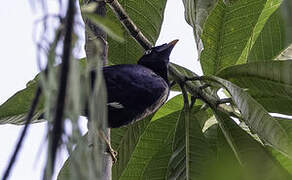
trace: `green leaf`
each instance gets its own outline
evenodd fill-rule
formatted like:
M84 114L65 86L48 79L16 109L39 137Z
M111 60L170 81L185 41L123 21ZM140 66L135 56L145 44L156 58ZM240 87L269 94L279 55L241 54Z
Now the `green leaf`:
M279 152L272 148L269 148L270 151L273 155L287 171L291 174L292 174L292 159L288 157L285 156ZM287 133L290 140L292 140L292 119L281 118L279 117L274 117L281 125L284 128Z
M30 81L25 89L19 91L11 97L5 102L0 106L0 124L10 124L21 125L25 123L25 119L32 103L36 89L37 86L38 76L36 76L34 81ZM43 113L42 108L43 110L44 98L42 97L39 102L35 113L32 119L32 123L40 122L44 121L36 119Z
M217 4L218 0L195 0L197 1L191 0L183 0L185 11L185 18L188 24L192 26L194 30L194 33L197 47L199 54L200 54L204 47L200 38L203 31L205 21L213 8Z
M133 21L145 36L149 39L151 43L155 44L156 41L160 32L161 26L163 19L164 11L166 3L166 0L146 0L148 1L140 0L131 1L125 0L119 0L119 2L123 7ZM109 37L108 40L109 46L109 50L108 59L110 64L135 64L142 55L144 51L136 41L133 38L129 36L125 30L123 37L126 41L124 43L120 43L114 40ZM119 23L112 10L108 8L107 16L111 21L115 21Z
M25 89L21 90L16 93L0 106L0 124L13 124L20 125L25 123L26 114L27 114L30 108L31 103L33 100L34 95L39 79L40 73L35 76L35 78L27 83L27 87ZM44 122L44 119L38 119L39 117L43 112L44 104L45 100L44 96L41 96L40 101L37 108L35 113L32 119L32 123ZM78 61L81 68L81 72L84 68L85 70L86 63L86 59L82 59ZM59 67L60 66L56 66L56 71L58 71Z
M168 166L168 162L172 154L172 142L173 136L169 136L169 138L167 139L165 144L163 144L159 151L153 156L145 168L143 174L143 178L142 176L141 180L160 179L164 179L164 178L166 175Z
M180 115L179 119L176 126L175 135L173 145L173 151L172 156L169 162L168 173L168 179L203 179L208 173L208 167L210 164L210 159L214 160L215 155L209 145L202 132L201 128L199 124L198 119L207 119L209 118L208 114L200 113L200 106L196 106L191 113L187 113L187 110L183 110Z
M113 167L113 179L123 179L131 168L127 168L137 161L135 161L136 156L133 154L139 150L137 150L138 146L143 146L143 143L141 144L142 139L141 138L146 136L157 128L164 129L163 121L168 122L169 121L166 117L172 118L174 113L176 113L182 108L183 104L181 95L178 95L170 100L158 110L152 118L150 117L146 120L142 120L132 125L128 126L122 128L112 129L111 134L111 141L113 146L118 152L119 157L117 163ZM156 151L150 151L147 153L151 153L154 155L160 149L156 147ZM139 174L140 177L145 176L149 176L147 175ZM166 134L161 134L162 138L166 136ZM148 164L144 164L145 169ZM169 130L167 130L161 132L164 133ZM149 123L150 118L152 123ZM151 124L156 124L155 127ZM167 122L165 126L169 125ZM151 158L149 155L149 162ZM163 118L165 120L159 120ZM155 142L153 145L157 145ZM149 129L150 133L147 129Z
M250 53L248 58L248 62L259 61L273 60L278 56L286 49L291 45L292 41L292 20L291 22L292 15L291 11L292 5L291 0L283 0L281 5L273 14L266 23L263 29L253 47Z
M212 146L213 151L216 153L216 157L212 162L209 167L208 175L207 176L204 180L227 180L225 179L231 180L235 179L240 180L244 180L244 173L242 167L239 163L234 154L222 132L222 131L217 123L208 128L204 133L205 136L208 141Z
M145 131L141 136L137 144L135 149L131 155L131 157L128 163L123 172L119 178L115 178L113 179L128 180L134 180L139 179L144 176L152 176L149 174L145 175L144 169L150 166L148 164L152 162L154 156L157 156L157 154L168 142L167 140L172 136L179 113L179 111L177 111L152 122L149 125L145 130ZM164 167L162 167L158 164L154 167L159 168L157 167L163 168L166 173L167 166L168 158L167 160L164 164Z
M248 175L248 179L255 179L253 180L261 179L270 180L276 179L287 180L292 178L292 177L271 155L264 147L243 130L228 116L220 111L215 110L215 115L218 121L224 135L236 156L241 163L243 167L246 171Z
M213 76L211 77L206 77L206 79L217 82L229 92L235 104L241 113L243 118L245 122L251 130L259 136L264 141L288 156L292 157L292 144L289 139L287 134L281 125L271 116L269 114L262 106L247 93L242 89L236 85L226 80L222 79L218 77Z
M91 4L83 5L81 8L82 14L86 16L91 22L98 26L104 31L112 38L117 41L122 42L124 41L123 34L122 26L119 22L113 21L110 18L106 17L102 17L96 14L95 11L97 7L97 3L89 3Z
M214 74L223 68L236 64L241 64L246 62L250 50L270 15L277 9L281 2L281 0L239 0L226 5L223 0L219 0L218 2L209 15L204 23L203 32L200 37L203 44L203 51L201 52L200 59L204 74ZM195 23L196 21L196 16L191 17ZM196 26L192 28L198 28Z
M232 66L224 69L218 73L218 76L228 80L242 88L248 89L248 91L254 99L255 99L260 103L270 112L286 114L292 115L292 80L290 72L292 68L292 63L291 59L286 61L273 61L257 62L239 65Z

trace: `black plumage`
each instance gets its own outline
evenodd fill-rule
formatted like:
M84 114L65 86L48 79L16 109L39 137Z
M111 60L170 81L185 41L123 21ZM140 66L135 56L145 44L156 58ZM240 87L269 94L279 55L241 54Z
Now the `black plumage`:
M111 128L117 128L140 120L156 111L166 101L169 94L169 84L167 75L168 69L169 57L172 50L178 40L175 40L170 43L155 47L145 52L145 54L139 59L138 64L125 64L109 66L103 68L104 77L107 89L108 103L108 126ZM95 79L95 73L92 73L92 78Z

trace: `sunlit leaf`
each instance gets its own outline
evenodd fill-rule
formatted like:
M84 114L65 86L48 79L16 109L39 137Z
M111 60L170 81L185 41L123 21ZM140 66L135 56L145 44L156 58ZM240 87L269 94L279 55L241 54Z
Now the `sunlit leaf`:
M248 58L248 62L272 60L276 58L283 59L287 59L290 58L285 56L279 57L280 53L283 53L292 43L292 20L291 22L292 15L291 11L292 5L291 0L283 0L281 5L273 14L266 23L264 27L257 40L252 48Z
M236 64L245 63L250 50L257 38L269 16L279 7L281 0L244 0L232 1L232 3L224 3L223 0L219 0L205 21L203 28L203 32L200 36L202 42L203 50L201 53L200 58L204 74L214 74L223 68ZM192 21L196 23L196 16L192 16ZM201 28L195 24L193 26L197 32L196 28ZM186 14L193 14L188 12L189 8L186 8ZM205 12L208 12L208 6L204 8ZM185 4L188 4L185 0Z

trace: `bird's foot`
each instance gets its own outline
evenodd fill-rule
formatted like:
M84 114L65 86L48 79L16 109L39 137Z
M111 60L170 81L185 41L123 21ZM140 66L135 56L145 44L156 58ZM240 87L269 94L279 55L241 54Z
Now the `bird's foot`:
M106 145L106 152L110 154L112 158L113 163L114 165L117 161L117 157L118 153L112 148L110 143L108 139L105 135L103 131L101 129L99 132L100 137L104 140L104 141Z

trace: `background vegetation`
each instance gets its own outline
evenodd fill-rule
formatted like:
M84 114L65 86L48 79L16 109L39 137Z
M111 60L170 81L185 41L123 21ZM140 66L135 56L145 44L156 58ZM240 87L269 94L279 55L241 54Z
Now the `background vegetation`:
M243 179L286 180L291 179L292 169L292 119L288 116L292 114L292 62L290 58L292 39L292 2L287 0L183 0L186 20L193 28L200 60L204 75L200 77L194 72L174 64L170 64L170 79L180 83L187 77L192 77L197 80L186 82L184 87L174 86L172 91L179 91L183 93L172 98L152 116L134 124L117 129L112 129L110 137L113 148L118 151L118 160L112 167L112 179L130 180L145 179L179 179L224 180ZM76 8L75 1L69 1L66 15L60 18L60 25L55 32L55 38L46 52L48 65L45 70L28 83L25 89L17 93L0 106L0 124L23 124L36 123L46 120L50 123L48 137L50 151L44 177L50 178L54 170L54 153L63 143L71 155L58 175L58 179L89 179L106 178L104 168L109 162L104 160L103 146L98 134L106 131L106 92L103 85L101 69L106 58L109 65L116 64L135 63L145 50L155 43L159 36L166 0L140 0L132 1L124 0L119 2L129 17L123 19L124 27L119 21L122 15L116 1L108 2L105 17L101 17L100 8L102 2L94 3L80 2L82 14L87 26L87 58L76 61L71 55L76 37L72 30ZM79 116L83 114L84 107L87 100L90 105L89 133L82 138L77 122ZM89 90L88 72L95 68L100 77L93 92ZM37 99L35 93L36 89L43 91L34 112L27 116L28 112L32 110L31 102ZM127 25L132 22L142 31L132 38L134 28ZM64 121L72 126L72 132L63 132ZM60 117L55 109L63 98ZM105 36L102 32L107 32L108 52L104 43ZM65 91L61 86L64 82L61 77L67 76L65 83ZM62 63L59 67L54 66L61 57ZM60 57L57 53L59 46L63 49ZM219 92L224 92L225 98L218 96ZM99 30L93 29L92 26L99 26ZM63 90L67 96L61 96ZM46 118L39 118L41 114ZM194 106L189 105L194 101ZM56 139L56 134L61 136Z

